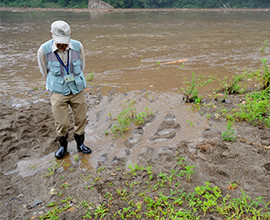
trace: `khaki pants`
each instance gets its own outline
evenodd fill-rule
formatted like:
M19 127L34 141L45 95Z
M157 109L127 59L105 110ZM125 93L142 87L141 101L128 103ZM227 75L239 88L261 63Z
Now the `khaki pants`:
M75 124L74 129L74 133L79 135L84 134L87 120L86 119L86 103L84 91L81 91L81 92L75 95L71 94L69 95L65 95L54 93L51 96L52 111L54 116L55 120L56 131L59 137L65 136L68 132L68 131L70 124L70 120L68 112L68 106L70 105L71 108L74 116L74 120Z

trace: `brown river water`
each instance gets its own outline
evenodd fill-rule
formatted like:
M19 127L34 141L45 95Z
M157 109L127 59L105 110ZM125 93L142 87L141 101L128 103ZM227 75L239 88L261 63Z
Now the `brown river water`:
M38 69L36 57L37 50L41 44L51 38L50 33L50 24L54 21L60 19L67 21L70 25L72 30L72 38L79 40L84 44L86 55L86 61L85 76L94 71L94 83L100 84L105 92L115 88L119 92L143 89L161 91L179 91L184 78L190 79L193 72L199 75L216 75L221 77L235 73L237 69L247 67L256 68L260 67L261 59L265 57L269 59L269 55L260 53L261 48L270 35L270 11L175 11L151 11L83 12L79 13L64 11L0 11L1 56L0 71L1 76L0 87L0 95L7 100L16 100L23 98L25 93L34 88L44 88L45 81ZM167 63L167 62L186 60L185 62Z

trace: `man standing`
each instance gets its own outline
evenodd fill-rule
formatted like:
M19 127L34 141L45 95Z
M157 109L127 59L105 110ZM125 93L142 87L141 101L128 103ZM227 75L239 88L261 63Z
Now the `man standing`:
M55 153L55 158L60 159L67 153L68 137L68 131L70 122L68 112L68 106L71 107L74 117L75 124L74 129L74 136L77 146L78 151L88 155L92 150L84 145L86 118L86 104L84 90L86 86L86 81L84 77L83 70L85 66L85 58L84 49L81 43L78 41L70 39L71 32L70 27L66 22L60 20L52 23L51 28L52 39L41 45L37 54L38 64L40 71L46 79L46 88L51 91L51 100L52 110L55 120L56 130L60 146Z

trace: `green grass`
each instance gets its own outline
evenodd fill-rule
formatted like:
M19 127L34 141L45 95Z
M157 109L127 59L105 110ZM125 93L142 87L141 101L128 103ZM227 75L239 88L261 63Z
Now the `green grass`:
M266 127L270 127L270 86L266 89L261 91L251 93L244 96L244 100L246 100L241 104L239 104L237 108L233 109L232 112L233 116L238 120L242 120L252 122L253 124L264 123Z
M115 123L111 126L110 131L106 130L105 133L107 136L110 132L116 136L123 136L124 134L125 133L129 131L132 124L139 125L145 123L146 119L152 115L153 113L149 108L145 108L145 111L143 112L138 113L135 106L135 101L128 101L122 105L122 110L119 114L115 119Z
M94 78L94 71L93 71L86 76L86 81L89 82L93 80Z
M186 102L194 102L199 110L202 107L206 108L218 113L223 117L230 121L246 121L255 125L263 125L270 128L270 69L266 59L263 59L261 67L255 70L249 69L245 69L241 72L236 74L231 77L226 77L223 79L218 79L222 82L220 89L215 91L219 94L214 95L216 98L211 101L211 103L207 104L202 103L203 98L204 97L198 94L198 87L207 85L215 79L215 77L210 77L202 82L203 77L198 77L194 72L193 74L191 82L184 82L188 85L183 89L184 93L184 98ZM238 96L238 100L242 101L233 108L229 106L224 105L220 108L216 108L216 104L214 102L218 95L222 95L223 99L219 102L223 101L231 95ZM228 130L223 133L222 138L227 141L235 141L235 139L229 128L226 129ZM211 118L208 112L207 119Z
M111 180L107 179L101 183L103 190L99 191L102 202L93 202L90 196L89 200L79 201L75 198L79 202L76 206L81 212L82 219L174 219L206 219L210 215L218 216L222 219L260 219L265 220L270 218L270 201L267 205L261 196L253 200L239 187L233 190L241 190L241 197L232 197L224 192L217 186L206 181L203 185L195 186L193 190L188 192L183 186L192 183L192 176L196 171L196 167L188 163L186 159L182 157L177 157L175 163L174 169L166 172L154 173L149 165L143 166L136 164L130 165L125 169L118 169L114 170L114 176L121 177L121 181L114 185L116 180ZM48 204L49 211L38 218L40 219L59 219L60 214L66 212L71 206L73 197L68 196L63 199L58 199L58 202L54 201ZM102 180L103 173L107 169L101 169L100 172L94 172L82 180L87 184ZM84 194L91 194L90 190L85 188ZM68 194L69 190L64 188ZM93 187L97 186L94 183Z

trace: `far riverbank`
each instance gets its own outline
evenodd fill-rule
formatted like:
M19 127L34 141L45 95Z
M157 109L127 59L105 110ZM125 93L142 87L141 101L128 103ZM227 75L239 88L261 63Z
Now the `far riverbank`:
M14 11L18 12L35 11L62 11L81 12L97 11L102 12L130 12L149 11L270 11L270 8L260 9L248 9L244 8L240 9L232 9L222 8L208 9L188 8L168 8L148 9L102 9L98 9L78 8L35 8L19 7L21 8L13 7L2 7L1 6L0 11Z

